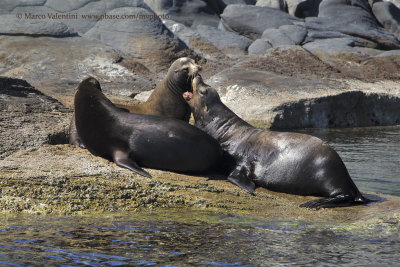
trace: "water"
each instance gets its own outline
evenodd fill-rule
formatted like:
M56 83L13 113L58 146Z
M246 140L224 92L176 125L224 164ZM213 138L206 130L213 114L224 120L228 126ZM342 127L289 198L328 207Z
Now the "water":
M316 136L330 144L339 154L347 167L352 178L360 190L375 192L400 196L400 126L394 127L359 128L339 129L310 129L298 131Z
M380 229L375 229L374 234L361 232L356 233L298 222L283 222L250 221L246 218L233 215L222 215L204 211L188 212L182 215L201 218L207 217L206 221L193 219L183 223L177 211L170 211L170 213L138 213L131 217L115 217L93 218L78 217L60 218L38 217L21 217L2 219L0 230L0 266L8 266L125 266L275 266L279 265L318 266L331 266L339 264L354 266L396 266L400 261L400 248L399 233L400 227Z
M352 230L346 230L328 223L308 223L300 221L288 221L282 216L282 221L271 221L267 219L253 218L226 213L214 213L210 211L170 210L154 212L146 211L120 216L74 217L24 216L0 216L0 266L205 266L335 266L339 265L352 266L400 266L400 224L398 220L388 221L369 227ZM400 169L398 165L400 157L400 127L381 128L348 129L334 130L301 130L319 137L331 144L340 154L359 188L366 191L400 196Z

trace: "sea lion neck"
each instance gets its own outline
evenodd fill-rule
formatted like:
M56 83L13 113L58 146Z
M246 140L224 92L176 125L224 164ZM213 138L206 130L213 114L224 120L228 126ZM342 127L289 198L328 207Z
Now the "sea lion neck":
M226 141L232 138L235 132L239 131L243 132L253 127L243 120L221 102L215 103L207 110L203 109L200 112L194 113L195 122L196 126L204 130L219 142L223 146Z

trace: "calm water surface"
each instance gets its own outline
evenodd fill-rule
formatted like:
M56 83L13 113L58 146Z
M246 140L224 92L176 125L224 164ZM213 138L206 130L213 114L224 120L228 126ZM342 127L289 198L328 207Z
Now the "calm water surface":
M400 196L400 127L394 127L360 128L338 129L313 129L301 130L301 132L313 135L318 137L330 144L339 154L345 163L351 176L360 190L375 192Z
M334 230L333 225L304 223L300 221L266 221L237 216L232 214L219 214L203 211L183 211L170 210L166 211L135 213L128 216L93 217L68 217L22 216L12 217L0 216L0 266L338 266L400 266L400 223L393 222L358 231ZM300 131L318 136L333 146L340 154L359 188L366 191L400 195L400 172L399 168L400 150L400 127L395 127L382 128L331 130L304 130Z

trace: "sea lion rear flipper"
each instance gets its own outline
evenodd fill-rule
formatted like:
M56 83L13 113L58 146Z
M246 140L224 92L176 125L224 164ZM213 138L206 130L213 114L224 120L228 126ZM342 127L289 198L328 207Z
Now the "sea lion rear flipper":
M152 178L152 176L146 171L141 168L135 161L131 159L127 153L120 150L115 150L113 153L113 160L117 165L121 167L126 168L145 177Z
M245 168L238 166L236 169L231 172L227 179L234 184L238 186L247 192L255 196L254 192L255 188L255 183L249 178L245 169Z

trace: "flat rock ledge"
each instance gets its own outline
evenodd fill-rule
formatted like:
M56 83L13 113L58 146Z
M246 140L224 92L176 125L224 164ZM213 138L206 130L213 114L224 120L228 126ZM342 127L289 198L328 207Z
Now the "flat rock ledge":
M314 222L349 223L368 221L395 220L399 221L400 198L392 196L370 194L366 196L379 201L367 206L360 206L331 209L324 209L317 211L299 208L299 205L314 198L273 192L262 188L256 189L256 196L252 196L244 192L223 178L212 174L205 176L194 176L150 169L146 169L154 177L149 180L102 158L91 155L87 150L69 145L44 145L37 148L18 151L0 162L0 212L5 213L17 213L67 215L76 215L130 212L167 208L206 210L246 215L271 219L291 219Z

